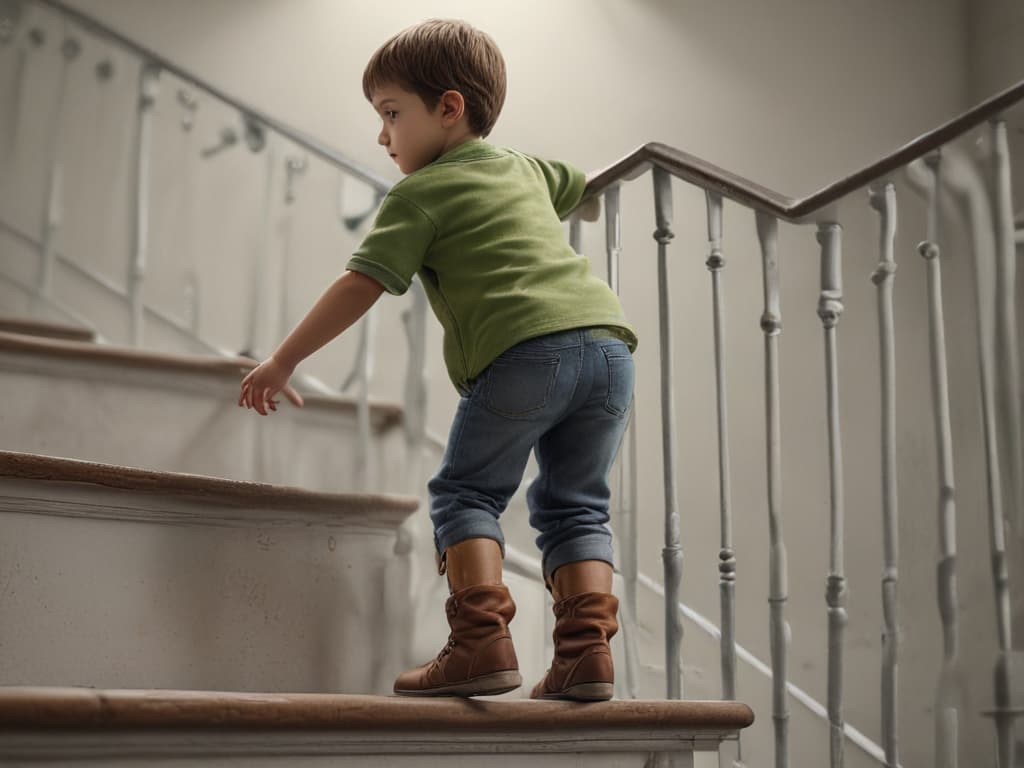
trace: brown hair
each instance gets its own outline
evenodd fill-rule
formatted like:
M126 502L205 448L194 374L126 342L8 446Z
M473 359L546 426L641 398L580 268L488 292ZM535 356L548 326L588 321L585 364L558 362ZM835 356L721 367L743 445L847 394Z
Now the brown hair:
M503 57L493 39L487 34L460 20L431 19L403 30L384 43L373 55L364 70L362 84L365 97L370 101L372 91L386 85L393 84L418 94L428 109L434 111L444 91L455 90L463 95L470 128L481 136L487 136L493 128L504 102L506 90L506 72Z

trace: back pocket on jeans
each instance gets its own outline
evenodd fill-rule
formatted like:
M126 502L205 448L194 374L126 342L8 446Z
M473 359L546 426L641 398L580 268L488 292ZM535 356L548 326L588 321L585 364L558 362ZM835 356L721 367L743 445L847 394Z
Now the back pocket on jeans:
M610 413L619 416L624 416L628 411L632 401L634 385L634 361L623 343L621 350L617 347L603 347L608 369L608 390L605 407Z
M484 402L487 408L496 414L510 418L524 418L543 409L548 403L555 381L559 365L559 357L530 358L509 356L496 359L490 366L486 377Z

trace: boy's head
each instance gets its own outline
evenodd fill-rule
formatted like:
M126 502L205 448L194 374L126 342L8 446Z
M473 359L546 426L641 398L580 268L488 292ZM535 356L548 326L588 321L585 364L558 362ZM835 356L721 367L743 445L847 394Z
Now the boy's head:
M461 94L470 131L483 138L491 132L503 105L506 91L506 74L504 60L494 40L488 35L463 21L432 19L403 30L387 41L373 55L363 72L363 88L365 97L372 102L374 92L388 86L397 86L418 95L429 112L435 111L444 93L454 90Z

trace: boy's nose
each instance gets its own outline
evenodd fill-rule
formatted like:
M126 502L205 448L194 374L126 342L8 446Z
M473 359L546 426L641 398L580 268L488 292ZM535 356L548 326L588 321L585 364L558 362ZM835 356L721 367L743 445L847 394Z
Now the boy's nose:
M383 146L387 145L389 141L386 131L382 130L378 136L378 143Z

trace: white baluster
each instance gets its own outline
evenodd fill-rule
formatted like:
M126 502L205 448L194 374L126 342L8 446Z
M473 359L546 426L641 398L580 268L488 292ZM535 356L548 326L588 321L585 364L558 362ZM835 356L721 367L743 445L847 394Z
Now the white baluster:
M57 91L55 114L52 125L50 139L51 163L47 182L46 203L40 241L40 262L36 285L36 298L46 302L51 298L53 278L57 260L56 244L62 218L63 172L61 146L61 137L67 100L67 85L71 63L81 54L81 45L77 38L67 37L61 45L62 59Z
M897 214L894 185L888 182L881 192L871 191L870 202L881 216L880 239L880 260L872 276L877 292L879 332L881 392L881 447L883 566L882 589L883 625L882 634L881 733L887 768L898 768L897 713L898 627L898 516L896 453L896 429L895 336L893 302L893 281L896 270L894 257Z
M570 224L569 241L572 248L577 254L582 253L582 221L579 213L573 213L570 217Z
M369 468L369 458L371 446L371 415L369 403L370 384L375 363L374 344L378 322L377 306L371 308L359 322L358 345L351 370L339 389L346 393L354 384L358 384L356 399L357 425L358 441L354 465L355 484L358 489L365 492L370 487Z
M638 552L635 414L636 404L634 400L617 465L618 481L619 543L617 547L624 588L623 600L619 603L626 662L625 696L634 699L638 697L639 657L637 608ZM620 187L616 185L607 190L604 195L605 209L607 268L609 286L617 295L619 291L619 262L621 254L621 220Z
M775 735L775 768L786 768L788 764L788 710L786 694L787 662L790 629L785 619L785 606L788 596L786 550L783 537L781 499L781 445L778 340L782 325L779 286L779 267L777 255L778 222L773 216L758 211L756 215L757 230L762 252L764 304L761 326L765 339L766 448L767 462L767 486L770 547L769 560L770 648L772 663L772 713Z
M1024 530L1024 493L1022 489L1022 471L1020 380L1015 311L1016 278L1010 159L1005 120L999 119L992 122L993 204L996 245L996 336L1001 383L1000 404L1008 437L1008 486L1011 505L1016 508L1016 521L1019 530ZM1002 483L996 478L990 497L990 547L995 596L999 655L995 671L995 719L999 766L1015 765L1013 728L1014 718L1011 709L1009 657L1012 648L1011 627L1011 610L1003 508L998 499ZM985 424L994 433L997 427L993 419ZM998 468L998 457L992 457L996 465L989 473ZM996 381L990 381L989 388L994 389ZM990 440L994 443L996 435L991 433Z
M133 345L139 347L143 346L144 320L144 309L143 284L148 266L151 147L152 143L154 110L159 88L160 69L148 63L143 63L139 78L139 93L135 157L136 183L134 193L134 221L133 254L127 281L131 320L131 340Z
M1017 529L1024 531L1024 450L1022 446L1022 419L1019 393L1021 389L1017 333L1016 302L1016 267L1015 236L1012 205L1011 168L1006 122L1000 119L992 122L992 196L996 249L996 332L1000 385L1000 409L1006 414L1005 425L1008 464L1007 483L1011 508L1015 510Z
M676 446L670 299L667 246L674 236L672 229L672 201L671 176L661 168L654 168L653 175L655 196L656 226L654 237L658 244L658 284L660 325L661 387L665 523L663 557L665 577L666 660L667 698L679 700L682 696L682 675L680 654L683 634L682 618L678 610L683 560L679 515L676 498Z
M425 292L419 281L415 280L410 287L412 305L401 313L409 351L403 398L404 412L404 424L407 456L406 461L410 493L419 494L422 477L422 456L426 430L426 414L428 390L428 374L426 366L426 334L428 305Z
M270 251L274 235L274 220L275 200L274 189L276 168L278 161L276 149L272 144L268 149L266 156L264 184L264 194L261 214L263 231L259 246L256 250L254 262L251 267L249 316L246 341L242 353L255 358L263 358L264 346L264 336L263 327L268 308L267 289L271 257Z
M735 649L735 572L736 564L732 541L731 483L730 471L725 367L724 362L724 317L721 282L721 272L726 264L722 251L722 196L716 192L706 191L709 249L706 265L711 275L713 310L713 340L715 367L719 478L720 524L719 578L721 623L720 658L723 699L735 699L736 654Z
M843 648L844 632L847 621L844 567L844 531L843 476L839 408L839 378L836 327L843 311L841 269L841 227L834 223L819 224L817 239L821 246L821 290L817 313L822 322L824 332L830 488L830 570L827 578L826 593L828 624L828 710L830 726L830 765L834 768L843 766L844 728L842 709L843 677Z
M604 197L605 204L606 247L607 255L607 281L612 290L617 296L620 292L619 283L619 265L621 254L621 190L618 185L614 185L606 190Z
M938 571L938 597L943 634L944 658L936 693L935 714L936 720L935 765L944 768L956 768L958 761L957 749L960 714L963 704L962 686L959 679L956 559L956 518L954 472L948 389L948 380L938 239L939 231L940 154L936 153L926 159L933 181L929 194L927 240L919 245L919 252L927 261L929 304L930 354L934 419L938 447L939 477L938 521L940 552Z

